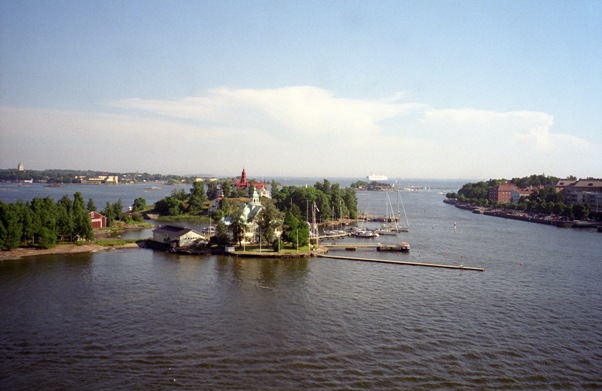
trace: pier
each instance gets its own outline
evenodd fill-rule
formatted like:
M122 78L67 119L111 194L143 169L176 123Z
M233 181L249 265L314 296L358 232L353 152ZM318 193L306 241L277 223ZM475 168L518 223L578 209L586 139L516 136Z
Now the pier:
M383 263L405 265L416 266L429 267L450 269L454 269L474 271L478 271L483 272L484 268L469 267L462 265L450 265L438 264L426 263L403 261L387 260L383 259L369 258L356 257L342 256L337 256L322 254L317 255L317 257L324 258L345 260L360 261L368 262Z
M329 249L342 249L352 251L354 251L359 248L364 249L376 249L381 246L381 243L330 243L332 244L324 243L320 243L320 247L325 247Z

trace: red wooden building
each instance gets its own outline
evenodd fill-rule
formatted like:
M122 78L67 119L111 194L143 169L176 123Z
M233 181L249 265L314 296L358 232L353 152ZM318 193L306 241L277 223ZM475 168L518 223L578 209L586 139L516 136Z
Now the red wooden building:
M92 226L93 229L104 228L106 227L106 217L96 212L92 211L89 214L91 220Z

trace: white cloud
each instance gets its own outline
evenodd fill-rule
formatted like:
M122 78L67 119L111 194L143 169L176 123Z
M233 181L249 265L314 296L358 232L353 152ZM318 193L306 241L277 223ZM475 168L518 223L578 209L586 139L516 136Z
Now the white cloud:
M482 178L519 176L545 172L551 175L598 175L602 165L599 155L600 146L570 135L553 133L553 116L547 113L523 111L500 112L472 109L434 108L422 103L404 101L402 92L376 100L340 98L332 92L315 87L298 86L273 89L211 89L198 96L167 100L130 99L112 102L107 113L0 107L0 164L11 167L19 161L28 161L28 167L63 167L103 169L119 171L137 170L170 173L208 173L236 175L243 165L260 175L307 176L351 176L362 177L371 172L381 172L393 177ZM589 159L583 163L566 150L574 149Z

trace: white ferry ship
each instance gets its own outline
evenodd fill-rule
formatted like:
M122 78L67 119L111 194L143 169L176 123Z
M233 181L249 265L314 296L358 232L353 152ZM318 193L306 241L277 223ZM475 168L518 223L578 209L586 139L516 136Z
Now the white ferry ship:
M384 175L380 175L372 173L366 178L370 181L384 181L388 180L388 177Z

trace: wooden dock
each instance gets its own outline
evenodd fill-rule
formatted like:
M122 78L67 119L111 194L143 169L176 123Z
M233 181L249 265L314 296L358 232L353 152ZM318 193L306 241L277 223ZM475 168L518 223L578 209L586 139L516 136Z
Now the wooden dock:
M330 243L332 244L324 243L320 243L320 246L329 249L335 249L350 251L355 251L358 249L378 249L381 245L381 243Z
M368 258L357 257L341 256L336 256L321 254L316 257L325 258L346 260L359 261L381 263L395 264L404 265L416 266L429 267L450 269L454 269L474 271L478 271L483 272L484 268L469 267L462 265L449 265L426 263L403 261L388 260L384 259Z

